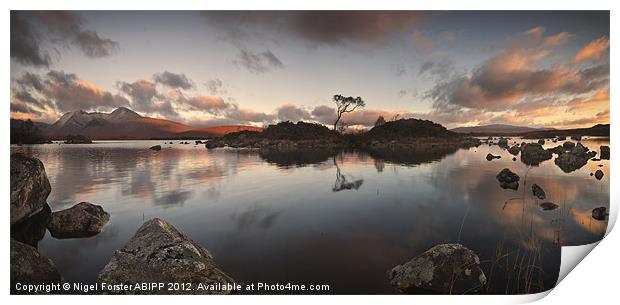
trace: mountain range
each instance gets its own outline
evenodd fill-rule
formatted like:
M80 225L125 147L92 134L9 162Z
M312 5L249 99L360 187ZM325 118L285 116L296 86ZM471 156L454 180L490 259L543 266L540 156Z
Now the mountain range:
M533 132L543 131L554 130L553 128L535 128L523 126L518 126L503 124L493 124L489 125L483 125L467 127L459 127L450 130L458 133L470 134L509 135L515 135Z
M231 125L202 128L197 128L169 120L142 116L126 107L120 107L110 113L94 112L87 112L80 110L66 113L54 123L46 127L40 128L44 135L53 139L61 139L69 135L83 135L93 139L101 140L108 139L161 139L182 138L186 139L219 136L232 132L247 130L262 131L261 127L247 126L235 126Z

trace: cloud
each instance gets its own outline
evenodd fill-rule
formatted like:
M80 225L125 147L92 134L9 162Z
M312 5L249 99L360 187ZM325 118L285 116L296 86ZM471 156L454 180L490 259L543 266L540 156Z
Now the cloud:
M48 116L57 112L65 112L77 110L94 110L102 108L108 109L123 106L129 106L129 100L117 94L112 93L99 87L92 83L78 78L75 74L65 73L64 71L52 70L43 76L41 76L31 73L25 73L19 78L13 81L12 92L12 99L15 109L18 108L17 104L21 104L21 108L27 107L31 111L28 113L35 113L34 107L38 113L44 113Z
M102 57L106 57L111 55L115 53L119 48L118 43L108 38L100 37L96 32L92 31L81 31L75 36L75 40L85 54L89 57L95 58Z
M221 80L216 78L217 79L211 79L204 83L205 86L211 95L223 95L228 93L228 91L224 88L223 83Z
M484 63L471 74L455 78L447 82L439 83L427 94L435 103L435 108L451 104L469 108L497 109L514 105L528 95L541 95L555 93L586 93L600 88L608 84L608 79L597 80L585 78L581 72L567 69L562 67L546 68L538 68L534 64L549 53L543 50L518 48L514 47L504 50Z
M567 104L569 111L586 110L599 109L605 108L609 109L610 105L610 89L597 91L588 98L577 98L570 100Z
M126 82L117 82L117 88L122 92L129 96L131 100L131 106L134 111L142 112L150 114L158 114L171 119L178 117L178 113L173 106L169 98L158 91L156 85L153 81L145 79L141 79L130 83Z
M182 73L178 74L167 71L161 73L157 73L153 75L153 80L158 83L165 85L171 88L190 89L194 87L193 82L189 79Z
M323 124L330 125L328 124L333 124L333 123L336 119L336 109L332 107L324 105L319 105L314 108L311 113L313 117L313 119Z
M97 32L83 29L84 20L78 15L70 11L11 11L11 57L21 64L39 67L50 67L52 59L48 51L42 48L42 44L57 45L71 45L79 47L86 56L94 58L110 56L119 49L118 43L110 38L101 37Z
M446 55L438 55L430 58L423 62L418 72L419 76L427 75L435 78L440 80L443 79L449 79L453 75L454 71L454 65L451 59Z
M604 52L608 50L610 46L610 42L609 37L603 36L599 38L592 41L578 51L573 60L574 64L575 63L581 62L587 59L598 59L602 57Z
M389 38L397 34L409 32L424 19L424 13L409 11L291 11L218 11L204 13L208 22L212 25L225 31L229 36L244 39L255 35L248 34L259 31L269 32L274 40L283 36L295 39L300 39L312 46L342 46L354 44L360 44L380 46L387 44Z
M542 37L543 34L545 30L545 28L541 26L536 26L522 33L523 35L530 36L534 36L532 37L538 38Z
M312 115L306 110L302 108L292 104L287 104L280 107L276 110L277 114L277 118L281 121L289 121L296 122L304 120L308 120L312 119Z
M50 56L47 51L41 49L40 44L40 33L34 29L32 25L25 19L27 18L18 12L12 11L10 17L10 26L11 30L10 37L10 57L20 63L26 65L49 67L52 61Z
M273 115L255 111L250 109L238 108L240 107L236 105L232 105L232 107L226 111L226 117L234 120L246 122L273 122L276 116Z
M243 67L252 73L258 74L267 72L271 71L275 69L280 69L284 68L284 64L269 50L267 50L261 53L256 53L244 48L240 50L239 57L233 63L239 67Z
M560 33L548 37L543 41L542 46L547 47L558 45L563 43L567 41L567 40L573 35L567 32L560 32Z
M220 97L203 95L199 95L188 98L185 102L189 105L191 109L206 112L212 114L219 115L223 113L232 106L226 102Z

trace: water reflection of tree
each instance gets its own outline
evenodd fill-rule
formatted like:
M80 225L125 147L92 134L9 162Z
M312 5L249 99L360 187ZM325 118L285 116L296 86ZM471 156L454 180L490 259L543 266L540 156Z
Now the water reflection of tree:
M344 190L351 190L353 189L358 190L362 185L364 181L363 179L356 179L350 175L343 174L337 162L336 156L334 156L333 159L334 166L336 167L336 180L334 183L332 190L334 192L338 192Z

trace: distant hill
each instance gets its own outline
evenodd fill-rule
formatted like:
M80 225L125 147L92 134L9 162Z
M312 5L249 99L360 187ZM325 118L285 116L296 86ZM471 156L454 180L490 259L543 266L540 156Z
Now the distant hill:
M42 134L50 139L63 139L68 135L83 135L91 139L100 140L111 139L167 139L171 138L184 139L199 139L223 135L232 132L248 130L255 131L262 131L262 128L251 126L217 126L205 128L197 128L169 120L142 116L127 108L121 107L110 113L77 111L66 113L56 122L48 126L40 127Z
M588 128L583 128L560 130L554 130L540 131L530 132L522 135L523 137L528 138L549 138L557 136L565 136L569 137L578 135L579 136L595 136L610 137L610 124L598 124Z
M503 124L493 124L489 125L485 125L466 127L459 127L450 130L458 133L468 134L491 135L517 135L532 132L538 131L555 130L552 128L535 128L523 126L518 126Z

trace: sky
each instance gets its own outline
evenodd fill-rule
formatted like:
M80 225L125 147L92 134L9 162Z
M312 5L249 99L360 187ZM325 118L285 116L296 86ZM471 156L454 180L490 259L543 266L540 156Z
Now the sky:
M387 120L398 118L421 118L440 123L449 128L500 123L526 126L564 128L587 127L600 123L609 123L609 11L227 11L11 11L11 117L53 123L64 113L77 110L109 112L118 107L127 107L142 115L168 119L197 127L234 124L262 126L282 121L310 121L331 125L335 119L334 95L362 97L367 107L344 115L342 120L350 127L370 127L381 115Z

